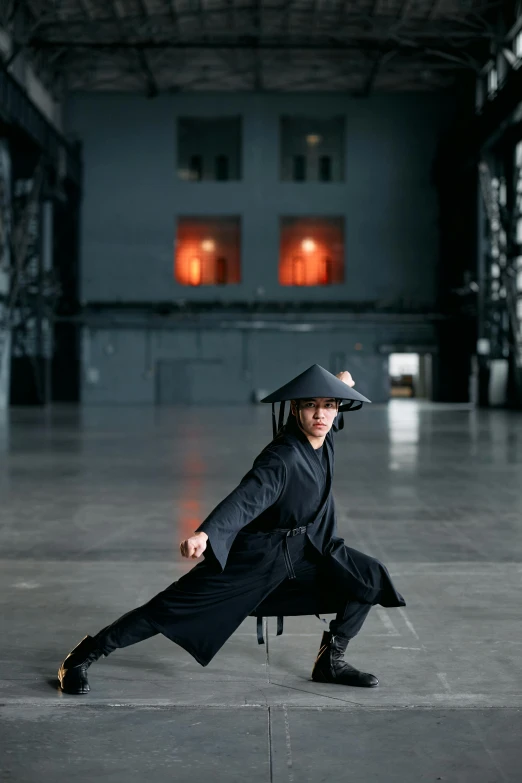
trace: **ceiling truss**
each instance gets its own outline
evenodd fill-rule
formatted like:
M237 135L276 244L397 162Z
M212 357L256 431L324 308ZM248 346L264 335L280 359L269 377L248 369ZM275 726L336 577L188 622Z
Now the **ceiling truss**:
M23 50L29 52L64 90L116 90L141 91L148 95L189 90L343 91L363 96L375 91L450 89L458 73L479 71L493 49L500 46L498 16L505 13L506 3L501 0L23 0L5 0L0 22L15 40L11 61Z

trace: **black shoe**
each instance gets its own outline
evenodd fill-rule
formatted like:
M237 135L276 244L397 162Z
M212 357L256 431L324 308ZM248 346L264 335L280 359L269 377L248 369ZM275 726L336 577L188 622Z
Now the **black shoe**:
M90 689L87 677L87 670L91 664L98 660L104 654L97 646L96 640L87 634L82 640L68 655L61 665L58 671L58 677L62 691L71 694L84 694L89 693Z
M380 683L374 675L357 670L342 659L349 640L343 637L324 631L320 649L312 673L312 679L316 682L349 685L359 687L375 687Z

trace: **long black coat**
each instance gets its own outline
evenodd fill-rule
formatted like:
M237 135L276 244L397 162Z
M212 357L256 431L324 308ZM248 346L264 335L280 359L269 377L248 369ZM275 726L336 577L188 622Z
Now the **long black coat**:
M328 468L326 472L312 445L299 429L288 424L278 436L264 448L238 486L211 512L197 530L207 532L208 540L204 560L148 603L148 618L158 631L187 650L201 665L207 665L221 647L249 614L299 615L336 612L346 600L392 607L405 605L404 599L395 589L385 566L374 558L349 547L337 536L334 504L331 488L334 465L334 437L330 430L325 440ZM285 535L275 529L288 529L309 525L306 535L324 576L315 584L303 585L288 579L285 563ZM335 428L340 428L339 414Z
M314 448L298 427L286 426L280 435L267 445L255 460L252 468L244 477L236 489L215 508L197 530L208 534L208 546L223 571L239 534L240 542L254 533L271 531L275 528L293 528L310 524L306 535L318 553L328 559L331 572L354 598L364 603L379 604L386 607L405 606L405 601L394 587L386 567L378 560L345 545L343 539L338 536L334 503L331 488L334 470L334 431L339 430L341 412L326 437L325 444L329 470L326 475ZM250 557L244 568L251 568L266 556L267 539L263 537L256 557L249 546ZM276 537L272 540L273 546L282 546ZM252 537L251 546L256 538Z

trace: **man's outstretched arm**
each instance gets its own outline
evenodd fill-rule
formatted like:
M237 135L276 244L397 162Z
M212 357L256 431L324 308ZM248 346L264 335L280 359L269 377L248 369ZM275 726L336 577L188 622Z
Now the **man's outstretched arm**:
M188 538L180 544L181 554L185 557L195 559L202 555L209 543L222 569L224 569L230 548L237 533L277 500L284 486L286 475L285 463L273 452L267 451L261 453L250 470L243 478L238 486L222 501L214 509L197 529L192 537Z

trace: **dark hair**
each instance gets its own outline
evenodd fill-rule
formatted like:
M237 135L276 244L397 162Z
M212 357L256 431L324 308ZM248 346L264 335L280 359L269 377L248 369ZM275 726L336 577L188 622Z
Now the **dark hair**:
M296 398L296 399L289 401L299 403L305 400L314 399L312 398ZM341 398L339 398L332 397L327 399L334 399L337 405L338 405L342 402Z

